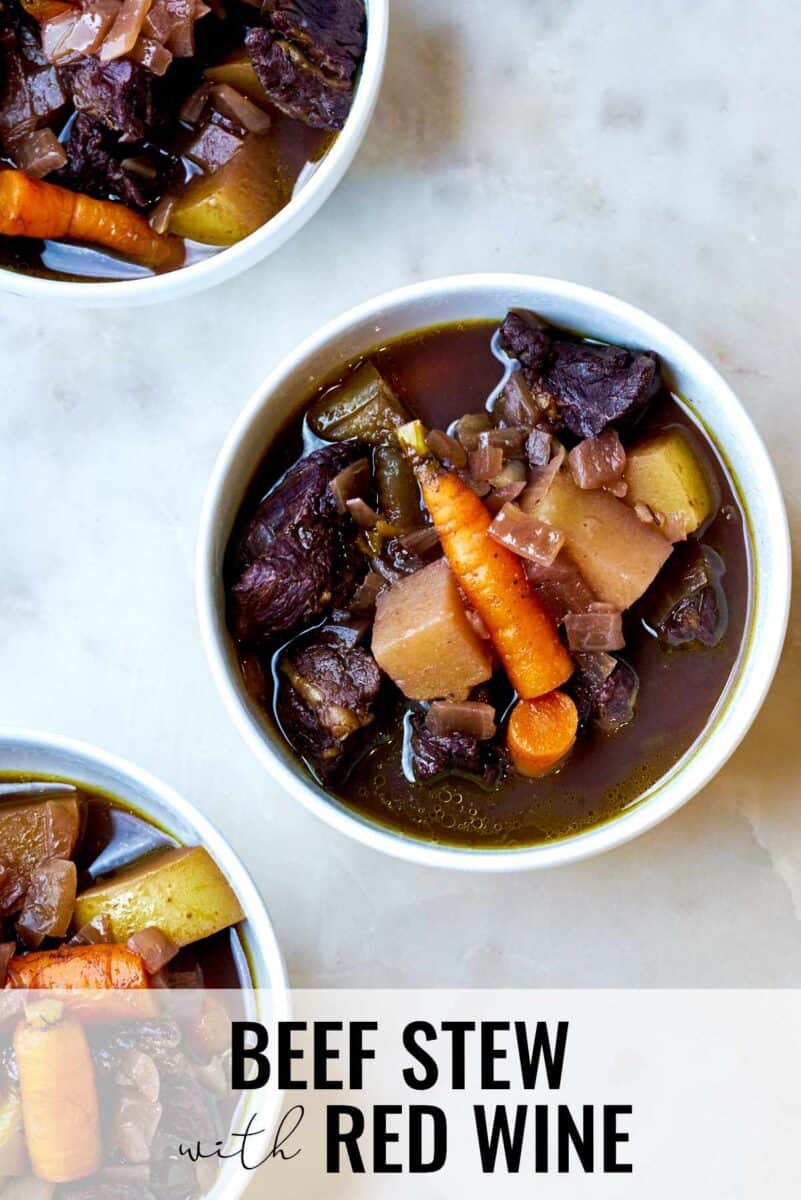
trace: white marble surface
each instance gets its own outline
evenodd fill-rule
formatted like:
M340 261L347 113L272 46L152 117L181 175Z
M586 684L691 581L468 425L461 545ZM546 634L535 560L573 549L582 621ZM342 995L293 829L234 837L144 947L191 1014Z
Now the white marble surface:
M203 487L223 436L258 379L301 337L342 309L388 287L448 272L495 269L534 271L582 281L628 298L679 329L718 364L740 393L771 448L784 483L796 539L801 521L801 362L797 337L801 172L796 131L801 89L797 60L801 17L790 4L755 5L748 0L615 0L602 6L590 0L471 0L395 0L388 74L373 127L349 176L321 213L289 246L243 278L177 306L107 314L39 308L0 298L0 722L67 733L127 755L165 777L210 814L244 857L267 896L295 983L311 985L801 985L801 641L796 617L775 689L748 741L713 785L664 826L616 853L557 873L474 879L387 861L331 832L274 789L234 732L212 687L195 630L192 569L195 529Z

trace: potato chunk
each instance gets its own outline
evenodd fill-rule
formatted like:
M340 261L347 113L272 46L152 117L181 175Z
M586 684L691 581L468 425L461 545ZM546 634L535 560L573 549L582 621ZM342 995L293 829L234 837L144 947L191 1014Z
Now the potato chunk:
M0 862L19 876L27 883L33 870L43 861L51 859L70 859L74 853L80 830L80 805L77 798L68 797L63 799L40 801L25 804L0 806Z
M271 135L248 134L241 147L225 165L207 175L201 175L191 180L178 197L169 217L169 229L171 233L200 243L221 246L234 244L259 228L284 207L291 195Z
M555 479L547 494L533 509L535 515L563 533L567 550L597 598L622 610L626 609L644 593L671 553L671 546L656 529L641 522L629 506L605 491L585 491L578 488L567 471L562 471Z
M232 54L220 64L206 68L204 75L213 83L229 85L263 108L270 109L270 100L258 79L247 49L243 48Z
M680 428L673 428L642 440L628 451L624 478L628 486L626 501L632 506L641 502L655 512L678 517L687 535L698 529L711 515L717 504L709 477L689 433Z
M379 597L372 637L372 652L380 667L388 674L407 697L418 700L437 699L465 700L474 686L489 679L492 673L491 657L486 644L477 637L465 614L454 577L446 561L442 559L399 581Z
M110 880L92 887L77 897L75 908L75 924L79 928L101 914L108 916L115 942L126 942L132 935L154 925L180 947L211 935L243 919L242 909L230 885L204 847L170 849L118 873Z

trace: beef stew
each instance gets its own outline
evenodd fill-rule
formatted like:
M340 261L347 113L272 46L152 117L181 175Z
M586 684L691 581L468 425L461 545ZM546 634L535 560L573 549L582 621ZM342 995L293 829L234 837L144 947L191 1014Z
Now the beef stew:
M0 260L5 266L54 278L124 279L176 269L238 242L270 220L308 179L348 117L364 52L366 32L364 0L271 0L263 5L245 0L207 5L200 0L0 0Z
M238 648L244 686L319 782L342 802L379 823L425 839L477 847L520 846L558 839L607 820L635 801L681 757L703 730L726 687L743 641L750 594L746 524L724 464L652 353L604 345L548 325L529 312L512 312L501 322L471 322L423 330L384 345L334 373L272 445L250 488L228 546L225 575L229 627Z

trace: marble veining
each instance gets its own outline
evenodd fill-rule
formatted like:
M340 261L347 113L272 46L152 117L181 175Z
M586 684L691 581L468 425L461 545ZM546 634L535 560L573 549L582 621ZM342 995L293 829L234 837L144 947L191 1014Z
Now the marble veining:
M588 0L472 0L394 0L390 60L375 121L351 172L321 213L287 247L245 276L180 304L101 314L0 299L0 722L79 736L126 755L176 784L217 822L247 862L268 899L295 983L319 986L466 985L801 985L801 739L801 640L796 616L776 685L752 734L715 782L682 812L646 837L603 858L557 872L480 880L387 861L319 825L267 779L229 724L198 646L191 562L201 495L220 442L254 385L285 352L323 321L382 289L442 273L518 269L575 279L626 297L680 330L717 364L739 392L771 450L784 485L796 543L801 525L801 357L796 329L801 179L796 127L801 91L797 62L801 15L792 5L758 6L746 0L622 0L601 7Z

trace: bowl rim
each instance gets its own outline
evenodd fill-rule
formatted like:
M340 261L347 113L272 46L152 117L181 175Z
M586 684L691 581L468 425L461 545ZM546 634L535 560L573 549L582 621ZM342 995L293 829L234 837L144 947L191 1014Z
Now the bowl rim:
M523 871L576 862L622 845L657 825L685 804L716 775L743 739L765 699L781 656L789 615L791 583L791 545L786 510L775 469L762 440L729 384L702 354L668 326L627 301L586 286L544 276L495 272L446 276L391 290L349 309L307 337L271 370L252 394L224 441L210 477L202 505L196 553L196 598L202 644L216 685L239 733L272 777L310 810L340 832L372 848L418 864L477 872ZM337 344L354 328L379 316L416 306L497 291L538 293L549 300L581 303L635 330L645 343L670 344L673 358L695 382L698 394L717 393L726 403L731 419L747 432L755 481L774 517L764 533L775 561L769 587L760 586L753 560L748 622L739 655L726 687L701 734L675 764L635 802L604 823L559 840L523 847L478 849L421 840L370 821L335 799L279 757L250 711L242 687L234 682L223 634L218 635L218 601L216 513L229 490L238 488L240 500L248 482L235 479L236 458L264 409L274 404L284 381L297 372L312 355L330 351L333 367ZM758 553L741 480L735 481L748 520L746 534L750 558ZM752 634L759 614L768 625L756 655ZM688 777L688 769L706 747L705 762ZM741 684L746 664L754 673L746 693ZM409 331L424 326L424 322L409 324ZM685 775L685 788L674 786ZM715 754L707 748L714 738Z
M389 25L390 0L365 0L367 15L367 34L364 57L352 106L342 129L312 175L278 213L246 238L197 262L164 274L116 281L62 280L39 277L0 266L0 294L51 302L102 308L145 305L185 296L223 282L248 269L277 250L308 222L336 188L349 168L366 134L376 106L386 63Z

